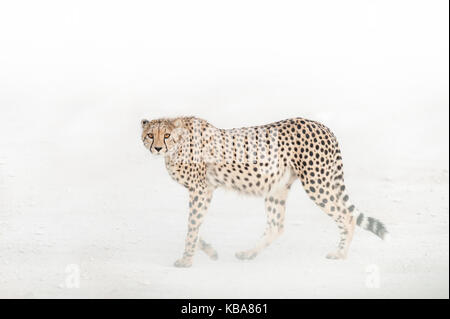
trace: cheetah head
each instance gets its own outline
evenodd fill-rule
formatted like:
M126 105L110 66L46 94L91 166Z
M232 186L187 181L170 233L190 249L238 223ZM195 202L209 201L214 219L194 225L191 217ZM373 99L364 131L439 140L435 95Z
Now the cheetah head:
M168 155L174 152L181 141L184 133L183 124L183 120L179 118L177 119L165 119L151 120L151 121L144 119L141 121L142 131L142 135L141 135L144 146L154 155Z

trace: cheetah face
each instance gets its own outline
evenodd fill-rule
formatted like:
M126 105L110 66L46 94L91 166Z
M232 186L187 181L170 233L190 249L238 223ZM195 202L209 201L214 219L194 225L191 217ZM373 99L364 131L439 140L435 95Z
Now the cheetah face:
M177 144L181 142L183 129L182 128L182 119L168 120L165 119L161 120L153 120L151 121L144 119L141 121L142 131L142 135L141 135L144 146L154 155L165 155L173 153L177 148Z

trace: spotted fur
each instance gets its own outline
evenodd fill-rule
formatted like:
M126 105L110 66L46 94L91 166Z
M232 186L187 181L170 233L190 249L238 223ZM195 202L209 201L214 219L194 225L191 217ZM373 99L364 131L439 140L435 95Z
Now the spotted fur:
M188 267L192 265L192 259L197 248L201 249L213 259L217 259L217 253L212 246L199 237L199 229L206 215L214 190L219 187L231 189L241 193L264 197L267 222L263 236L256 246L248 250L236 253L238 259L251 259L283 233L286 202L289 190L294 181L299 179L309 197L328 215L335 221L340 232L340 241L337 250L327 255L329 259L345 259L352 239L355 225L360 226L383 239L389 234L384 225L378 220L358 212L350 200L344 184L342 159L337 140L333 133L321 123L301 118L290 119L262 126L227 130L216 128L206 121L192 116L174 119L142 120L142 139L145 147L153 154L163 156L170 176L189 191L189 207L188 230L183 257L175 262L176 267Z

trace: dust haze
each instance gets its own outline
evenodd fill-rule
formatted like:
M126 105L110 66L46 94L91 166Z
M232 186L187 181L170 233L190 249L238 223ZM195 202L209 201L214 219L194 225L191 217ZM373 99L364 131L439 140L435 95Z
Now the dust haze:
M449 298L449 139L449 66L448 1L388 1L226 1L79 1L69 4L58 1L17 1L0 3L0 298ZM258 125L293 117L304 117L322 122L336 134L341 146L347 190L360 211L384 221L393 238L389 244L362 230L356 229L347 261L330 261L324 257L337 243L338 233L333 221L311 202L297 181L288 197L285 233L251 262L236 260L234 252L252 247L264 230L265 218L263 199L217 190L200 234L218 250L219 261L212 261L199 250L190 269L176 269L172 264L182 254L187 226L188 193L167 175L162 158L155 158L142 146L140 120L193 114L222 129Z

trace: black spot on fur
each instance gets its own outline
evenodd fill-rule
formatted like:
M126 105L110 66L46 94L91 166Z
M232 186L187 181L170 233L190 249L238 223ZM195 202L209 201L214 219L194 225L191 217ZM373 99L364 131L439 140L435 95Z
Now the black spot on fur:
M376 221L374 218L370 217L367 218L368 223L366 229L367 230L369 231L374 232L374 228Z
M361 213L358 217L356 223L359 227L360 226L364 218L364 214Z

